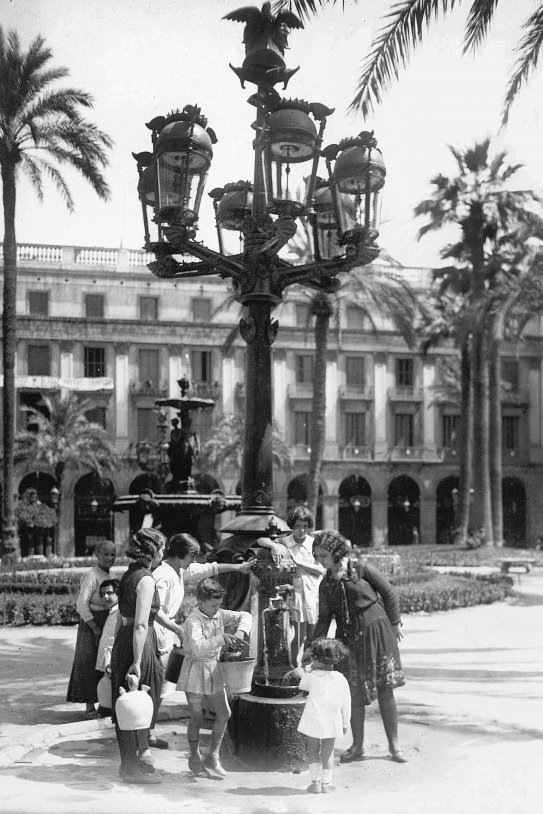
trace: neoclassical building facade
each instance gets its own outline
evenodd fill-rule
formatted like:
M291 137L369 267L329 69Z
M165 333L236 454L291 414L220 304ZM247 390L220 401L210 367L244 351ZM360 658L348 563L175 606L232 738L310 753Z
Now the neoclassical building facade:
M230 300L227 284L219 278L179 282L157 279L145 267L150 259L141 250L28 245L19 245L17 381L18 429L27 428L30 408L40 406L42 395L74 390L89 402L88 417L106 427L125 463L101 482L85 471L69 471L63 480L59 529L55 545L59 553L81 555L91 551L97 539L113 535L119 544L127 541L128 517L111 511L115 495L137 493L146 477L132 455L138 441L158 441L156 398L179 395L177 380L188 376L198 394L216 399L215 415L239 412L244 386L244 345L240 337L228 342L239 319L239 307ZM456 355L453 345L437 347L425 354L408 347L391 324L380 321L376 332L356 304L340 300L328 347L326 432L318 526L336 527L359 545L448 543L454 526L458 479L456 440L458 409L439 389L443 359ZM543 531L543 503L538 497L543 473L543 323L535 318L526 327L522 343L503 350L504 529L506 542L515 545L533 542ZM313 343L307 291L293 286L275 314L281 327L273 351L274 421L292 453L293 471L275 473L275 509L284 517L290 507L304 501L312 416ZM45 502L55 483L53 474L29 463L16 472L19 496L31 485ZM374 266L378 272L405 278L424 296L431 284L431 269L403 267L386 257ZM239 472L200 472L199 488L234 493L239 485ZM202 442L209 436L212 418L206 411L196 423ZM217 515L218 529L227 516Z

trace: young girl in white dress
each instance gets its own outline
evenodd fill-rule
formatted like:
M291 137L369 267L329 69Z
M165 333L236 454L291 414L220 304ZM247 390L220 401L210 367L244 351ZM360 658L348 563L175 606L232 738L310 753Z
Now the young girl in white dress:
M185 691L190 713L190 718L187 731L190 751L188 765L195 776L206 776L217 780L223 779L226 773L220 761L219 751L231 712L226 694L224 678L219 666L219 658L223 647L237 649L251 630L252 618L248 612L227 610L220 607L225 591L217 581L208 578L198 583L196 590L198 606L191 611L183 626L183 644L185 655L177 688ZM203 722L203 707L204 698L216 715L212 730L209 754L202 759L199 746L200 729ZM234 633L225 632L225 628L235 629Z
M320 638L311 643L309 652L311 659L310 665L292 671L301 677L299 688L309 693L297 730L306 736L308 747L308 758L311 782L307 790L310 793L330 792L335 790L332 779L335 739L346 734L350 719L351 707L351 697L348 682L342 674L334 670L334 665L338 664L348 653L344 645L336 639Z

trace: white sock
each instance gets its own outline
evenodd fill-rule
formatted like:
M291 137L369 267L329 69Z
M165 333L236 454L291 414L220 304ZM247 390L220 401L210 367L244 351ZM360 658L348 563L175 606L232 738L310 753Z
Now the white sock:
M332 776L333 770L331 769L323 769L322 778L322 782L325 784L331 784L332 782Z
M309 763L309 768L310 780L313 782L318 780L320 775L320 771L321 767L319 763Z

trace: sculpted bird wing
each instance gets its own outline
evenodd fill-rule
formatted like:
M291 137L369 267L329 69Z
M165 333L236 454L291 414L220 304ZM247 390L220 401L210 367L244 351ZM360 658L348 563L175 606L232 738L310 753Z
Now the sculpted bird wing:
M275 20L275 24L280 25L278 24L285 23L290 29L304 28L302 21L293 13L288 11L282 11L276 16Z
M249 22L254 23L258 21L260 22L261 16L261 10L254 6L248 6L246 7L242 7L226 14L223 18L229 20L248 23Z

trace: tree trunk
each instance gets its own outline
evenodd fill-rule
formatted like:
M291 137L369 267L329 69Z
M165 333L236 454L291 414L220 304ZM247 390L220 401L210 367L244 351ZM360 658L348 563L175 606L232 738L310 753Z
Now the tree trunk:
M503 473L502 450L502 415L501 392L501 363L499 350L501 336L498 335L501 330L501 321L498 317L494 319L493 324L490 355L489 374L490 431L489 435L490 445L490 472L493 537L495 546L503 546L503 504L502 485Z
M484 324L474 332L473 347L473 389L474 406L473 473L473 501L471 507L471 522L472 532L488 545L493 545L489 453L489 377L488 344Z
M15 227L16 192L15 166L6 159L1 166L3 187L4 233L3 341L3 374L4 378L2 396L3 418L3 506L2 529L2 561L10 563L20 558L20 551L15 514L14 491L15 493L14 469L15 397L15 370L17 333L16 316L17 254Z
M465 545L467 538L470 513L472 473L473 425L473 396L470 355L470 341L468 338L461 347L461 413L460 417L459 448L460 457L459 466L459 494L458 515L455 519L455 534L454 538L455 544Z
M307 501L311 513L316 524L316 519L319 497L320 477L325 441L326 399L326 370L329 324L332 313L332 307L326 295L317 295L311 305L311 311L315 316L315 348L313 382L312 422L311 427L311 449L309 467Z

